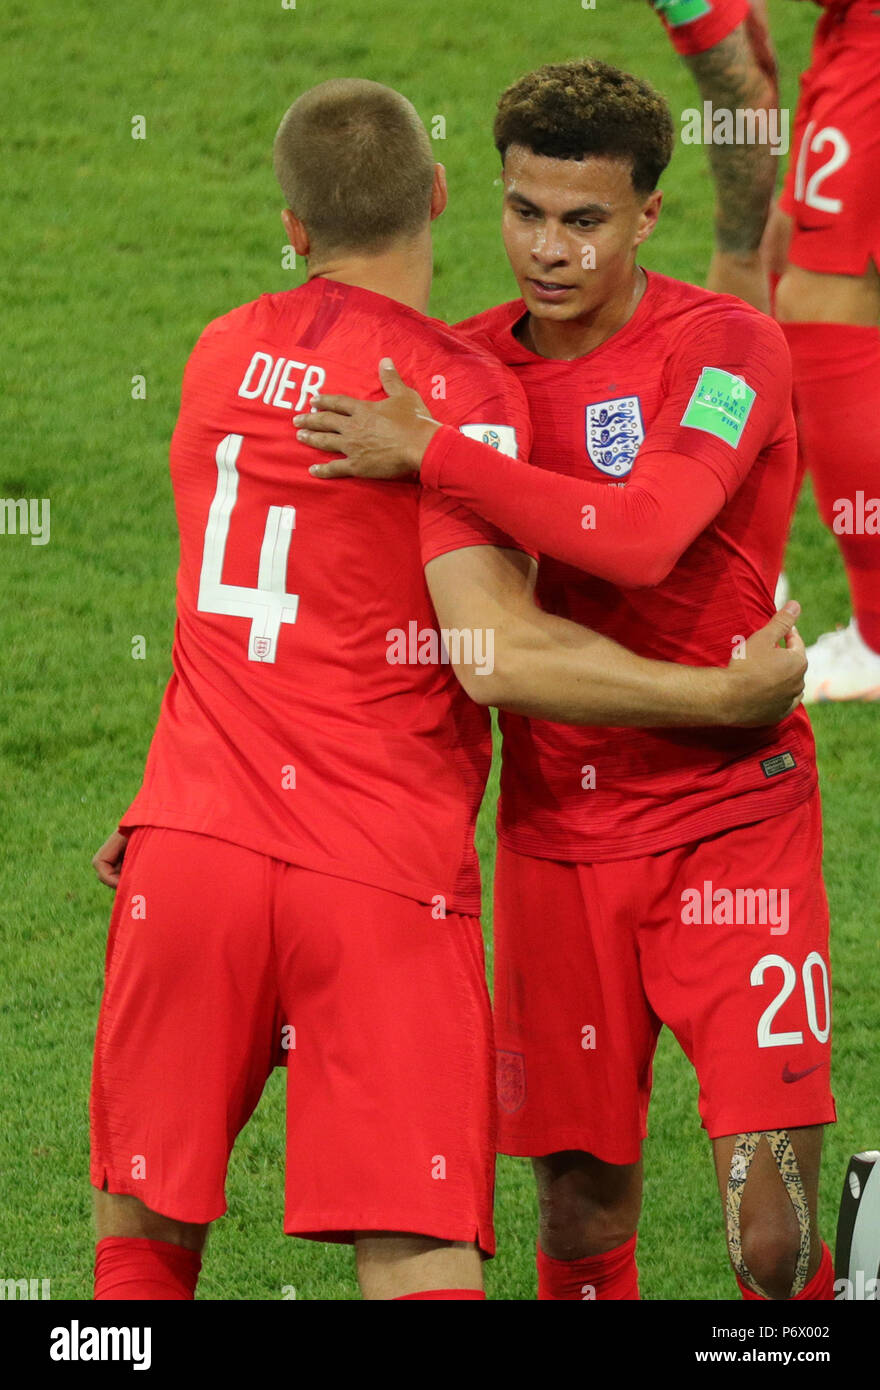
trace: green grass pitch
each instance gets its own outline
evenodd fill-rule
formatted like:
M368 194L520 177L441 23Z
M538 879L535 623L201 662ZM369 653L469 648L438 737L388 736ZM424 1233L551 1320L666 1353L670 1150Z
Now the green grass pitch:
M297 92L332 75L367 76L401 88L427 121L443 115L447 127L436 153L448 167L451 201L438 230L433 313L453 321L513 294L498 234L498 169L489 134L495 97L515 76L538 63L590 54L632 69L662 87L676 115L696 100L695 88L642 0L539 0L423 0L403 6L369 0L253 0L158 0L95 6L83 0L9 0L0 22L7 67L0 95L7 150L2 236L9 245L2 344L5 424L0 461L0 496L51 499L51 543L32 547L25 536L0 536L3 611L0 815L5 841L1 889L0 1276L51 1278L53 1298L90 1298L92 1235L87 1167L87 1094L110 896L94 878L88 861L136 790L169 668L177 545L166 454L186 355L205 322L240 303L299 282L303 272L282 269L283 237L269 151L277 121ZM840 1186L849 1153L880 1144L877 1074L880 865L876 851L878 714L867 707L819 709L814 717L825 802L827 879L833 909L838 1123L827 1136L822 1194L824 1237L832 1239ZM735 1296L693 1076L673 1041L663 1036L656 1071L639 1260L647 1299L729 1299ZM200 1298L273 1300L292 1284L301 1300L358 1298L350 1250L290 1240L281 1233L283 1077L276 1072L234 1155L228 1186L229 1213L212 1232ZM699 282L711 251L711 189L702 149L680 145L665 179L666 209L643 261L658 270ZM788 556L806 639L849 618L843 569L806 491L801 500ZM535 1203L527 1164L502 1158L498 1186L499 1255L486 1272L490 1299L533 1299ZM792 106L817 12L813 6L770 0L788 105ZM488 877L493 849L490 797L481 820L480 842ZM133 376L145 377L146 399L132 399ZM132 659L133 637L146 639L146 659ZM146 139L131 138L136 115L146 122Z

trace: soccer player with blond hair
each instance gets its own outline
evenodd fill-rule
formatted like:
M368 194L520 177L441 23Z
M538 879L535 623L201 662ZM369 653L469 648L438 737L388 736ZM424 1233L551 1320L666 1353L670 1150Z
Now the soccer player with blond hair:
M574 728L555 721L505 715L495 892L495 1010L501 1150L533 1158L539 1198L539 1298L638 1298L635 1249L642 1190L641 1156L657 1036L665 1023L695 1067L724 1212L729 1256L745 1298L831 1299L833 1270L816 1221L822 1127L836 1117L830 1086L830 1010L827 905L821 871L821 822L813 740L806 712L757 731ZM391 368L382 372L389 399L371 404L322 392L297 419L302 441L344 457L312 467L322 477L399 478L418 470L422 483L513 532L540 554L537 594L542 607L655 658L717 662L772 611L797 460L789 356L780 327L739 299L718 295L640 268L637 253L656 226L663 198L657 184L672 153L673 127L666 102L647 83L596 60L540 67L513 84L499 99L494 138L504 166L503 238L521 296L460 326L513 370L526 390L534 432L531 464L501 455L445 427Z
M322 84L294 102L275 137L275 166L287 204L283 224L310 277L297 290L264 295L208 324L187 363L170 460L181 545L173 666L139 792L94 865L116 892L93 1069L91 1174L97 1210L96 1299L192 1300L209 1225L226 1210L224 1184L231 1149L277 1063L288 1073L285 1231L354 1245L365 1299L482 1299L481 1260L494 1252L492 1035L479 917L481 888L473 831L491 757L490 702L525 715L585 722L764 724L797 706L805 666L791 611L776 615L723 670L650 661L534 605L534 559L517 541L440 494L404 482L392 490L369 482L329 488L309 475L310 451L297 442L291 421L321 389L377 395L373 357L391 351L445 424L527 457L531 431L521 386L497 358L425 315L432 277L431 222L446 206L445 177L411 103L378 83L347 79Z

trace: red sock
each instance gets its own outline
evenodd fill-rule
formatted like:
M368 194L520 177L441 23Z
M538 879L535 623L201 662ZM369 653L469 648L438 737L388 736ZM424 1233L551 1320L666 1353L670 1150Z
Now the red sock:
M201 1262L200 1254L169 1242L142 1238L111 1237L100 1240L96 1246L94 1300L99 1301L127 1300L174 1301L193 1300Z
M462 1289L441 1289L398 1296L394 1301L435 1300L485 1300L485 1294L482 1290Z
M829 1247L823 1241L822 1246L823 1253L820 1264L815 1274L802 1291L790 1301L826 1301L834 1299L834 1274L832 1258ZM737 1282L744 1300L755 1301L764 1301L761 1296L745 1286L737 1274Z
M637 1237L635 1233L626 1243L606 1253L569 1261L555 1259L546 1255L538 1244L537 1250L538 1300L619 1300L639 1300L638 1273L635 1256Z
M868 646L880 653L880 535L867 533L868 526L874 524L869 499L880 498L880 333L876 328L841 324L807 323L782 323L793 359L795 402L801 448L811 475L819 513L826 525L834 531L844 560L860 635ZM848 523L847 511L840 506L843 501L851 506L853 524L862 526L865 534L846 534L841 528ZM857 492L863 493L863 513L859 523Z

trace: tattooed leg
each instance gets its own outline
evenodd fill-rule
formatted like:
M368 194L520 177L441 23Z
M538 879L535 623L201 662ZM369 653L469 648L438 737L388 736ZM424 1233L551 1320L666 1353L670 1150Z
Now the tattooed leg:
M732 1154L726 1192L726 1218L728 1246L732 1263L743 1282L764 1298L770 1297L754 1278L743 1257L740 1214L743 1193L755 1154L762 1139L766 1140L798 1221L799 1245L794 1276L789 1297L799 1294L808 1283L811 1246L811 1216L804 1186L789 1134L784 1130L744 1133L737 1136Z
M779 157L773 155L771 143L767 139L750 143L710 144L708 150L716 188L716 237L719 251L744 255L756 252L760 244L779 167ZM766 121L773 110L778 121L778 96L774 70L767 72L754 48L754 41L745 23L708 51L686 59L703 97L715 109L760 111Z

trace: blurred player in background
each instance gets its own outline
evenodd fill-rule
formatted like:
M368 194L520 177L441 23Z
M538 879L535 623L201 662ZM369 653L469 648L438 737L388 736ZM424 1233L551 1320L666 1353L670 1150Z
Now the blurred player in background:
M880 309L880 200L877 190L880 152L880 5L877 0L820 0L825 11L818 23L809 70L802 77L790 161L780 208L767 235L773 267L780 276L774 307L792 353L795 403L801 450L812 479L819 514L838 540L846 569L853 613L848 627L821 636L809 650L806 700L880 700Z
M674 46L693 73L703 99L715 109L768 113L778 106L778 74L765 0L649 0L664 24ZM720 293L735 294L762 311L771 312L772 292L764 239L780 161L768 140L750 142L709 144L708 153L716 190L715 233L716 246L707 278L708 288ZM777 608L789 597L789 583L782 572L774 589ZM803 474L800 462L797 477Z
M658 1031L667 1024L694 1065L726 1219L728 1251L745 1298L831 1299L833 1269L816 1217L822 1126L835 1118L829 1075L830 1010L827 906L821 872L821 823L812 734L802 709L775 727L749 734L581 729L505 716L496 872L495 999L501 1151L534 1157L540 1211L539 1298L637 1299L635 1248L642 1189L641 1153ZM742 630L770 614L797 460L789 358L783 335L772 320L742 302L641 270L636 254L655 226L662 198L656 184L672 153L674 130L666 102L647 84L598 61L538 68L502 94L494 128L504 174L503 240L523 297L460 325L515 370L527 393L534 432L533 468L432 422L427 406L386 368L387 402L376 404L319 394L298 437L344 459L314 466L320 476L397 477L418 468L423 482L514 532L541 554L537 592L541 605L658 658L719 660ZM785 921L755 906L785 901Z
M650 662L534 606L534 560L503 533L438 494L402 482L394 493L373 483L329 488L308 475L311 453L296 442L290 419L321 388L375 392L374 355L392 349L443 420L527 457L531 433L522 388L496 358L425 315L432 275L430 222L445 208L445 178L414 108L398 94L370 81L324 83L292 105L275 138L275 168L289 205L283 222L296 252L308 258L309 282L231 311L204 330L187 365L170 459L181 545L173 668L139 794L94 865L116 892L93 1071L91 1180L97 1191L96 1299L192 1300L209 1223L225 1212L224 1182L231 1149L278 1061L288 1065L286 1232L354 1243L365 1298L481 1299L481 1257L493 1253L494 1116L491 1025L484 970L474 825L492 755L488 703L556 719L645 723L664 704L660 723L765 723L796 705L803 674L802 648L776 649L794 619L783 613L751 642L749 658L719 672ZM432 595L452 652L441 652Z
M663 0L649 0L666 27L674 47L690 68L704 101L711 102L713 109L767 111L778 106L777 72L764 0ZM738 296L767 313L770 307L767 276L760 249L780 162L767 141L748 144L709 144L708 153L716 190L715 247L707 282L709 289Z

